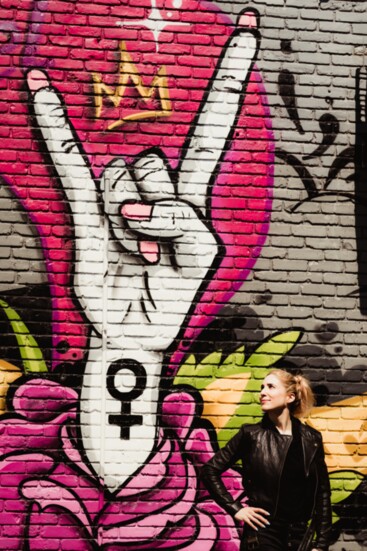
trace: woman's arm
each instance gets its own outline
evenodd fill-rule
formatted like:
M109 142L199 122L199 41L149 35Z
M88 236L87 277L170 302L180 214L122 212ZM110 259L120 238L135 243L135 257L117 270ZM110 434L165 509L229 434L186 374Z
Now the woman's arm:
M202 469L201 474L204 482L214 500L238 521L242 521L255 530L270 524L266 518L269 514L266 510L257 507L243 506L239 500L235 500L227 489L222 480L221 475L226 470L238 460L246 451L246 436L244 431L241 429L227 444L224 448L217 452L214 456Z
M220 450L205 464L201 470L201 477L211 496L223 509L233 516L244 507L239 500L235 500L227 489L221 478L222 473L235 463L241 457L241 450L244 451L245 445L243 430L241 428L238 433L227 443L225 447Z
M315 522L316 534L315 549L322 551L327 551L330 545L332 521L330 489L330 484L324 453L322 439L315 459L317 468L318 484L316 496L315 513Z

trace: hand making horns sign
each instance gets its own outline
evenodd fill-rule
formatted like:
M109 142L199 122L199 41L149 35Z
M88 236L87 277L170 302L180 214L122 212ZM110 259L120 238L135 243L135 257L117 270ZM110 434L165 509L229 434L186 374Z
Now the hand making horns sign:
M127 166L122 158L116 158L105 168L98 185L70 123L64 106L45 72L33 68L27 76L37 123L56 172L69 202L75 233L75 259L74 288L80 305L92 328L80 402L80 423L84 451L91 465L111 491L126 481L146 460L153 448L157 432L157 414L160 379L164 354L179 332L197 293L219 253L218 240L208 222L208 190L234 129L259 43L256 12L247 9L239 18L237 26L227 43L188 139L177 173L173 177L163 153L150 150L136 160L132 166Z

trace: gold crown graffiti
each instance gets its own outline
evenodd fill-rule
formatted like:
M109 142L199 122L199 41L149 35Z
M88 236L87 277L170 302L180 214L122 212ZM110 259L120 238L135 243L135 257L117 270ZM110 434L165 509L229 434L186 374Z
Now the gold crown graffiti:
M107 129L112 130L128 121L134 121L159 117L167 117L171 115L172 111L172 104L170 98L167 76L165 67L161 66L154 77L150 87L144 85L140 74L137 68L127 50L125 43L121 42L119 47L120 55L120 59L118 71L119 77L118 84L115 88L104 83L101 76L96 73L92 73L95 103L95 114L96 118L101 118L103 109L103 96L110 100L117 109L125 98L126 91L130 82L133 84L141 99L148 105L154 97L160 100L160 109L150 109L127 115L108 125Z

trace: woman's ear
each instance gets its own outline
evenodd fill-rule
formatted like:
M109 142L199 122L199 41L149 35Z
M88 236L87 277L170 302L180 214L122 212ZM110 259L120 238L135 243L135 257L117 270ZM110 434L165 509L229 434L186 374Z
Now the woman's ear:
M294 393L291 393L287 395L287 403L289 404L295 401L296 398Z

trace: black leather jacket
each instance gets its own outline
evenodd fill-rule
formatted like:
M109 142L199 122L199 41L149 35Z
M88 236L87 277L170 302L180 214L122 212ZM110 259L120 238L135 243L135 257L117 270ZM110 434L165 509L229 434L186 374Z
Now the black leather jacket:
M242 474L243 484L249 505L263 508L275 517L279 495L280 480L288 446L275 427L265 414L260 423L250 425L243 425L239 431L202 469L202 478L210 493L217 503L234 516L243 506L239 501L235 501L225 486L221 478L221 474L240 459L242 463ZM292 418L292 432L298 431L302 444L305 474L307 479L307 494L305 501L305 515L307 519L313 519L312 525L316 533L316 540L312 546L323 551L327 551L330 544L331 518L330 485L325 460L321 433L316 430L302 423L297 418ZM305 547L301 546L300 551Z

